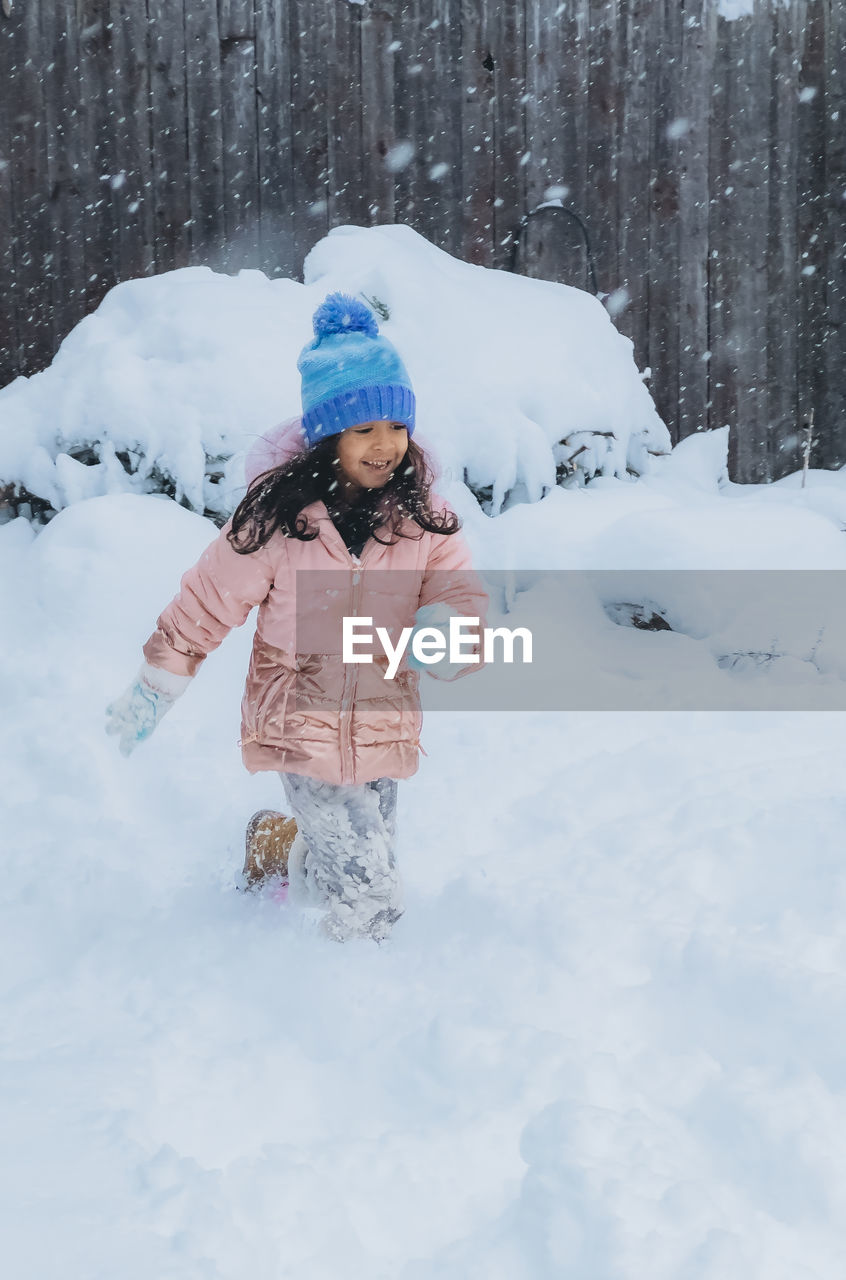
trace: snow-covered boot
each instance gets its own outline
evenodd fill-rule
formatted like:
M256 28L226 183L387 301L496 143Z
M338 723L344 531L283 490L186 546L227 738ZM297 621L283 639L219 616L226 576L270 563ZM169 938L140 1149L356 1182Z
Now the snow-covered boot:
M280 881L287 881L289 853L297 833L297 825L294 819L276 811L265 809L255 813L249 821L246 831L246 850L243 874L246 889L260 888L267 879L274 878Z

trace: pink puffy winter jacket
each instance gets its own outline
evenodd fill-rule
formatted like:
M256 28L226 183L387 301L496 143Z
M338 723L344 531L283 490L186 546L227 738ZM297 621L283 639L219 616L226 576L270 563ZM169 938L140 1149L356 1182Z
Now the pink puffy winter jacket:
M303 510L319 537L307 543L276 533L260 550L240 556L227 541L229 523L182 579L180 592L158 619L157 629L143 647L147 662L175 673L191 675L233 627L243 624L254 605L260 609L242 706L242 756L248 771L273 770L303 774L331 783L361 783L385 776L403 779L417 770L421 716L417 673L402 663L394 679L385 679L386 660L380 647L374 647L372 664L343 663L341 650L343 616L373 617L375 626L387 626L395 639L402 627L412 625L418 607L442 601L461 614L483 618L488 600L471 568L469 553L461 534L446 535L424 532L409 523L413 535L386 546L371 538L356 563L320 501Z

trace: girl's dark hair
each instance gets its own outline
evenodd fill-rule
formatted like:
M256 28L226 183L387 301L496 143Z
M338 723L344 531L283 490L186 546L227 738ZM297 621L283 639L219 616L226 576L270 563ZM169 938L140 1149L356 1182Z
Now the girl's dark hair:
M329 437L306 452L297 454L281 466L267 471L255 479L234 513L228 540L238 554L249 554L264 546L279 529L287 536L304 541L314 540L318 532L302 513L304 508L316 500L323 500L331 515L348 510L342 496L335 437ZM431 486L434 478L422 449L410 438L405 457L391 479L382 489L366 491L354 509L369 512L373 538L386 544L394 543L399 537L421 537L423 531L449 535L457 532L461 526L458 517L450 511L435 512L431 504ZM409 520L420 529L420 533L408 533L402 525Z

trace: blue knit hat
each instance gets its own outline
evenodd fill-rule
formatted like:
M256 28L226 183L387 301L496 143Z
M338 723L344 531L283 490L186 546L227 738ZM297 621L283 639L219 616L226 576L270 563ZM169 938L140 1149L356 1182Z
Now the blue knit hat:
M302 381L303 430L310 448L322 440L364 422L386 420L404 423L411 435L415 421L415 397L407 371L395 348L385 337L380 336L375 316L367 306L352 296L336 293L328 296L313 315L315 339L304 348L298 360Z

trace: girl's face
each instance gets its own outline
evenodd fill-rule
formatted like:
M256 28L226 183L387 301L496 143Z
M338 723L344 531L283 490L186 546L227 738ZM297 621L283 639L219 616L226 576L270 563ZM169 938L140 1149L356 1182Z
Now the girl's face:
M387 484L404 458L408 448L408 432L405 425L386 420L377 420L348 428L339 435L337 443L337 456L342 476L348 489L354 491L381 488Z

